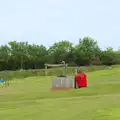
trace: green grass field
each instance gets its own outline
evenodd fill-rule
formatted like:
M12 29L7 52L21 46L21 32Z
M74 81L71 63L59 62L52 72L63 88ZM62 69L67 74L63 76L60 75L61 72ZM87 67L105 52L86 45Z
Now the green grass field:
M15 79L12 81L10 86L6 88L0 88L0 119L3 120L120 120L120 68L113 68L115 69L102 70L88 73L88 88L76 89L65 91L57 91L55 92L51 91L51 81L52 77L31 77L23 79Z

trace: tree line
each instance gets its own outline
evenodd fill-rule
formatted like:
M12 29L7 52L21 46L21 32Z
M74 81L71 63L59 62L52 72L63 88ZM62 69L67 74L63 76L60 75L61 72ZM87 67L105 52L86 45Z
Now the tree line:
M120 51L119 49L115 51L114 49L110 47L105 50L102 50L98 45L97 41L89 37L84 37L84 38L79 40L77 44L75 45L67 40L63 40L59 42L54 43L53 45L48 48L42 45L29 44L28 42L22 42L12 41L10 42L6 45L1 45L0 48L0 71L5 70L9 70L28 69L37 69L44 68L44 64L46 63L55 64L60 64L62 60L63 61L66 61L67 64L71 66L77 66L96 65L107 65L120 64Z

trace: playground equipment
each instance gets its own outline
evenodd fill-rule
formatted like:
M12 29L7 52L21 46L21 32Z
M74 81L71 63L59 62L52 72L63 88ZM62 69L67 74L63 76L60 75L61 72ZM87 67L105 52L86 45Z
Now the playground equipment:
M77 89L79 86L78 87L76 79L79 79L79 75L78 77L68 76L59 76L57 77L52 79L52 89L55 90L66 90L75 89L73 88ZM82 87L83 87L82 83L83 84L84 81L85 83L85 80L80 82L81 86Z
M52 89L55 90L67 90L75 88L76 90L77 86L79 87L83 87L83 83L87 81L83 78L84 77L80 78L80 82L77 81L76 83L77 78L78 80L79 78L78 79L80 72L78 75L76 70L75 73L77 76L67 76L67 71L66 73L67 69L67 65L64 60L63 62L62 60L61 64L45 64L45 74L47 77L47 67L63 67L62 74L52 79ZM81 73L81 75L80 76L84 74L85 73ZM78 84L79 82L80 86L76 84Z
M87 87L87 75L84 73L86 72L80 71L79 70L77 74L75 74L75 86L76 84L75 89L76 87L77 86L79 87L77 88L86 87Z
M59 76L57 77L52 79L52 89L55 90L68 90L74 88L74 82L72 76Z
M67 90L75 88L75 89L78 88L87 87L87 83L86 74L84 73L77 73L74 77L70 76L59 76L55 78L52 79L52 89L55 90Z
M64 60L63 62L62 60L61 64L45 64L45 75L47 76L48 75L47 72L47 68L50 67L62 67L62 75L64 75L64 77L67 73L67 65Z
M47 77L47 67L60 67L61 68L62 66L62 70L61 75L58 76L52 79L52 89L55 90L65 90L72 89L74 86L73 82L74 83L72 76L67 76L67 65L64 60L63 62L62 60L61 64L45 64L45 74Z

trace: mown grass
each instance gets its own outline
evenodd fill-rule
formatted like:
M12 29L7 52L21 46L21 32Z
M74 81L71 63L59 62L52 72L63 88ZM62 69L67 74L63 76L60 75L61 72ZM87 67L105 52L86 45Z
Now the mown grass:
M38 77L30 77L22 79L15 79L13 80L8 88L1 88L0 91L0 119L7 120L41 120L55 120L53 119L62 120L95 120L119 120L120 118L120 78L119 80L120 74L120 68L111 68L113 69L102 70L88 73L88 88L68 90L69 91L57 91L55 92L51 91L51 79L55 76L51 76L45 77L44 76Z

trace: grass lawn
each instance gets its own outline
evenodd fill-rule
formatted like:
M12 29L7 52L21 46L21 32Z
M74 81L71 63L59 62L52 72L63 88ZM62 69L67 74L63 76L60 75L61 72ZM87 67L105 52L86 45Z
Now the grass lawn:
M22 80L18 79L13 79L15 80L11 81L11 85L7 88L0 88L0 119L3 120L56 120L54 119L61 120L114 120L120 120L120 68L113 68L115 69L104 70L93 72L88 73L88 88L76 89L65 91L60 91L52 92L51 89L51 81L52 77L36 77L26 78Z

